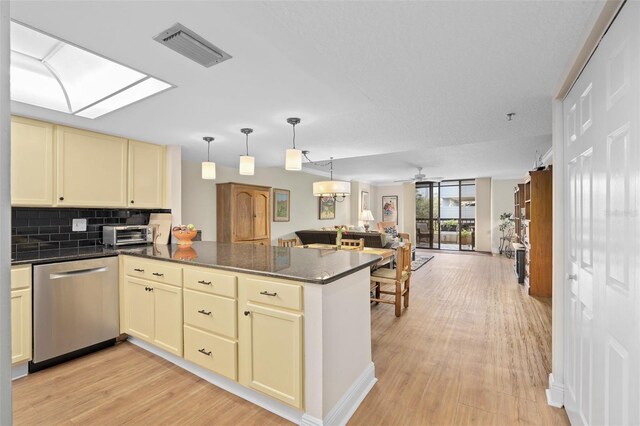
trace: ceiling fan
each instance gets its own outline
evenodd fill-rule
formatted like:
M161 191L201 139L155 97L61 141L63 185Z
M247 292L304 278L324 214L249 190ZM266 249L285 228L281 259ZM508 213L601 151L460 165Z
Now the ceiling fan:
M418 173L416 174L411 178L402 180L397 180L393 182L439 182L443 180L443 177L428 177L422 173L422 167L417 167Z

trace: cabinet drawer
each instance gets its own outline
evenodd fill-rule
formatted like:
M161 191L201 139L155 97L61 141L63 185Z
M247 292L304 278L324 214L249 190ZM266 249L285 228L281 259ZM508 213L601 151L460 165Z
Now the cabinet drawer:
M184 267L184 284L185 288L211 293L232 298L236 298L236 284L237 278L233 275L225 274L206 268L202 268Z
M127 257L124 262L125 274L172 285L181 286L182 284L182 268L169 262L163 262L144 260L139 260L135 258Z
M25 265L23 266L16 266L12 267L11 272L11 290L19 289L24 288L31 288L31 265Z
M247 286L247 299L254 302L296 310L302 310L302 287L298 285L280 283L267 280L248 278L246 282Z
M237 322L236 301L231 299L185 289L183 294L184 296L184 323L201 328L205 330L230 337L235 339L237 334Z
M237 343L185 325L184 328L184 358L201 366L231 379L237 381Z

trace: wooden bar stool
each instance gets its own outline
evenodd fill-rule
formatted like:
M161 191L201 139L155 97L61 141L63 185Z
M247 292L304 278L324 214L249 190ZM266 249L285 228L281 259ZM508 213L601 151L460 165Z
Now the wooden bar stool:
M287 239L278 238L278 246L283 247L294 247L298 245L299 245L298 242L297 238Z
M364 248L364 238L359 238L361 239L342 239L341 244L342 242L342 246L351 247L355 247L359 250L363 250Z
M371 302L392 304L395 305L395 313L396 317L400 317L402 313L402 302L404 299L404 307L408 309L409 303L411 268L411 244L407 243L402 247L398 247L397 252L396 266L395 269L380 268L371 273L371 289L375 296L371 298ZM387 290L383 290L383 285L392 285L395 287L394 291ZM395 296L392 298L382 298L381 294Z

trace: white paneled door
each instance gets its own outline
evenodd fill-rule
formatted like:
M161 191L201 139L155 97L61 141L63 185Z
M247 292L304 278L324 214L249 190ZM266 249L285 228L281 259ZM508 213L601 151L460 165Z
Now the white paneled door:
M565 212L566 266L564 321L565 327L565 407L573 424L604 424L613 425L640 424L640 299L638 293L640 262L639 205L640 177L639 132L640 110L640 2L628 2L617 17L564 102L565 131L564 140L566 176L565 193L568 207Z

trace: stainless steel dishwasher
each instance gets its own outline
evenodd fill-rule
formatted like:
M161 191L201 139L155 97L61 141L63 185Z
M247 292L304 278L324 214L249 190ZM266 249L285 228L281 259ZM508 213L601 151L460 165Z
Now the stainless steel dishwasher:
M33 295L33 359L29 366L29 371L36 371L65 360L113 344L119 333L118 257L99 258L34 266Z

